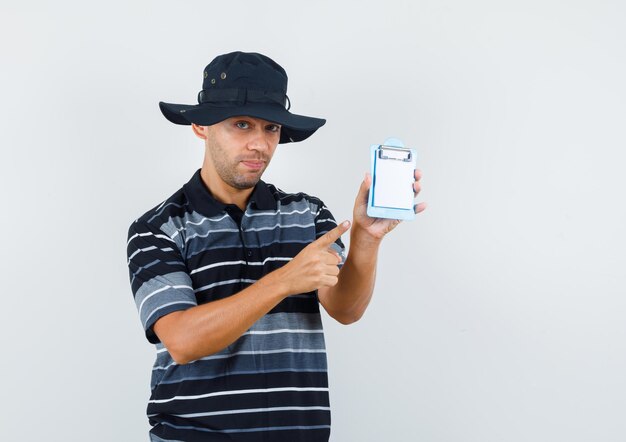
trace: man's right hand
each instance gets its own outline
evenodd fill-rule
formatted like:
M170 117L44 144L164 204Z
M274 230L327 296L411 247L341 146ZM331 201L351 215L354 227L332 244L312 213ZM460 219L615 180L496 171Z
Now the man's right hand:
M340 257L330 247L338 238L350 228L350 222L346 221L307 246L287 264L265 276L236 294L179 311L172 312L158 319L153 326L155 332L174 360L180 365L218 352L234 342L260 318L272 309L283 299L291 294L306 293L322 287L334 286L338 281Z
M336 227L308 245L287 264L279 269L282 283L286 285L288 294L306 293L322 287L331 287L337 284L339 271L338 265L341 261L341 257L329 247L350 228L350 221L345 221Z

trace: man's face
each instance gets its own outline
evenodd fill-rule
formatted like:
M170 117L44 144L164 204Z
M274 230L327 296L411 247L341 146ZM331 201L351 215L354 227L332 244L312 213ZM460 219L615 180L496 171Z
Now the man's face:
M236 189L247 189L255 186L270 162L280 138L280 125L261 119L250 117L233 117L216 124L203 128L206 132L206 158L224 183Z

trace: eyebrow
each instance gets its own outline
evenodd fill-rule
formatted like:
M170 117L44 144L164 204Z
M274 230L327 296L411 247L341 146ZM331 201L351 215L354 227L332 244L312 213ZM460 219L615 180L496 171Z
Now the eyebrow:
M244 122L256 123L255 119L256 120L261 120L254 117L246 116L238 116L234 117L230 118L235 122L246 121ZM261 123L262 124L266 126L271 125L282 127L281 123L276 123L267 121L265 124Z

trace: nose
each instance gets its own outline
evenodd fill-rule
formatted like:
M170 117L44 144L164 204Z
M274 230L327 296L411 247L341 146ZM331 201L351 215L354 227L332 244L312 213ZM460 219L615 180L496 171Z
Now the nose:
M262 152L268 151L270 149L272 141L271 140L271 135L267 131L262 128L254 130L247 144L249 149Z

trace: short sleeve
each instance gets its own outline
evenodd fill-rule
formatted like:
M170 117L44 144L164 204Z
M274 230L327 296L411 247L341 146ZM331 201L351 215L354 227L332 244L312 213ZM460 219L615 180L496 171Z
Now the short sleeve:
M337 227L337 223L331 212L327 208L322 201L319 201L319 205L315 213L315 217L316 239L322 236L336 227ZM331 247L337 252L342 259L341 263L337 266L341 268L345 262L346 257L345 246L340 237Z
M131 287L140 319L148 340L152 343L158 343L159 340L152 328L154 324L159 318L175 311L184 310L196 305L197 303L191 280L184 261L177 245L171 238L155 227L141 221L137 221L130 226L128 234L127 252L129 272Z

